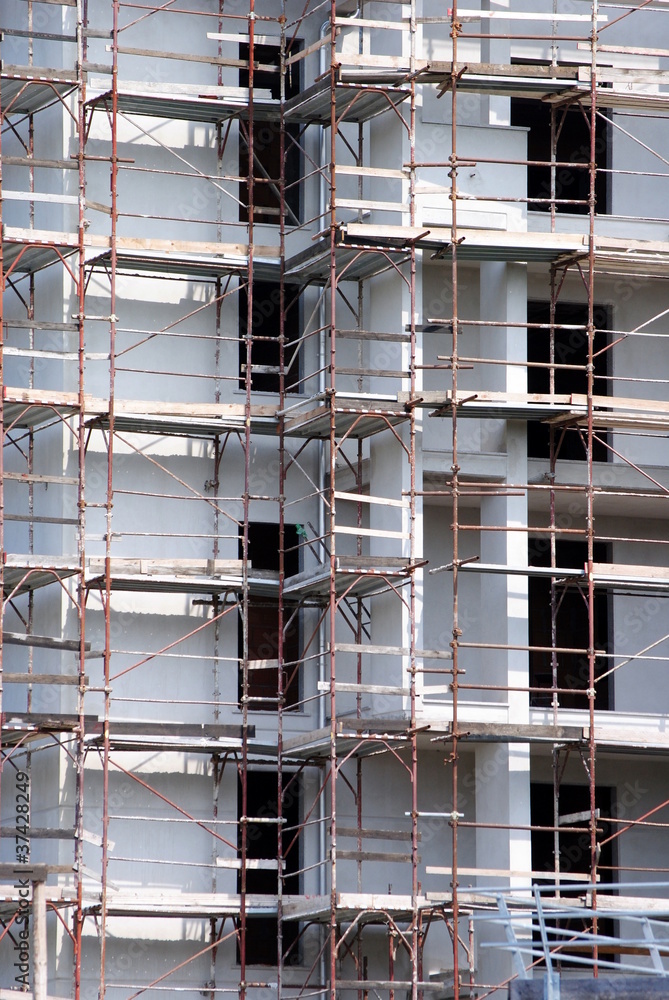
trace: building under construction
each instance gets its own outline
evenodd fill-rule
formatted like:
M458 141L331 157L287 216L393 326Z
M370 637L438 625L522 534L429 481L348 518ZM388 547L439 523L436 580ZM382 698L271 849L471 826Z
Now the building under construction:
M669 53L665 0L351 0L1 0L2 546L0 999L122 1000L173 995L189 1000L445 1000L449 998L667 995L669 968L669 416L669 298Z

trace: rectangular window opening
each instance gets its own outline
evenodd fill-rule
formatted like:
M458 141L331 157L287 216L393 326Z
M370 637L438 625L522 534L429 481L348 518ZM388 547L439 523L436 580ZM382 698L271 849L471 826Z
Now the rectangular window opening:
M554 324L554 364L566 366L555 370L555 393L560 395L587 394L587 372L588 344L587 331L588 311L586 303L574 303L558 301L555 309ZM533 367L550 363L550 302L529 300L527 308L528 324L542 324L545 328L527 327L528 393L550 393L550 373L547 367ZM613 312L609 306L596 304L593 311L594 329L594 395L605 396L610 394L609 352L602 349L609 343ZM586 442L578 429L567 429L561 437L559 431L555 432L556 457L561 460L586 461ZM548 424L532 421L527 424L528 457L548 459L550 454ZM610 453L606 446L609 440L607 432L597 428L593 448L593 461L606 462Z
M606 821L614 816L615 802L615 788L600 786L595 789L595 807L601 813L597 823L597 840L601 845L598 864L598 874L601 883L615 883L614 870L616 862L615 841L607 839L617 827ZM590 874L590 837L587 819L567 824L571 826L584 826L583 832L559 832L560 873ZM554 824L553 799L553 784L532 782L530 791L531 807L531 826L552 828ZM553 829L531 831L532 870L553 873L555 843ZM561 783L559 791L559 816L590 812L590 786ZM576 920L572 921L549 922L548 926L575 934L587 929L587 921ZM569 950L567 945L562 951L564 958L554 955L557 968L580 968L585 975L584 967L568 960ZM613 920L602 918L598 921L598 933L604 936L614 936L615 924ZM603 958L615 961L617 955L604 945L599 950ZM534 946L540 946L540 932L534 931ZM535 877L532 881L542 885L544 881ZM581 957L588 957L586 953L578 952ZM549 940L557 939L549 935ZM572 935L566 933L565 939Z
M281 120L277 109L274 115L258 114L253 118L253 157L254 161L252 194L254 223L279 225L281 218ZM299 146L300 130L297 124L285 124L283 145L285 191L284 206L284 221L289 225L299 225L301 220L301 194L302 158ZM280 46L268 44L255 44L254 48L255 66L253 77L254 91L269 90L273 99L279 101L281 96L280 63ZM239 222L249 222L249 147L242 124L239 134L239 176L243 179L240 184ZM292 66L285 79L285 100L295 97L301 90L301 63ZM239 73L239 87L249 88L249 70L243 67ZM249 62L249 45L244 43L239 46L239 60ZM301 51L303 42L292 39L291 54Z
M589 685L588 656L588 615L583 581L559 581L556 590L556 648L584 650L579 653L557 653L557 687L570 690L557 694L561 708L586 709L588 704L586 693ZM546 577L530 577L528 606L529 620L529 646L534 647L551 647L551 580ZM544 707L552 705L552 652L535 650L529 652L530 687L547 687L546 693L532 691L529 703L534 707ZM612 622L609 594L596 589L594 602L595 648L609 653ZM587 558L586 542L557 540L556 545L556 565L563 569L583 569ZM548 539L530 539L528 550L528 566L550 566L550 543ZM612 707L612 687L608 676L596 684L595 709L606 710ZM604 543L594 543L594 562L611 562L610 546ZM595 677L607 670L608 659L600 657L595 660Z
M251 597L248 604L248 653L250 664L248 675L249 711L276 711L278 707L279 611L278 600L269 596ZM300 700L301 617L292 605L284 606L284 632L282 665L283 679L284 709L296 709ZM277 523L249 522L249 559L253 570L279 571L279 527ZM297 575L300 564L297 525L287 523L284 527L284 572L286 577ZM243 624L241 614L238 621L238 659L243 659ZM238 683L238 699L242 698L243 676L240 668ZM241 536L238 543L239 559L243 558Z
M555 188L555 200L577 201L579 204L556 204L557 213L587 214L590 180L588 165L590 158L590 132L589 121L581 108L576 106L557 113L556 128L558 135L556 146L556 162L582 164L583 167L556 167ZM525 98L511 98L511 125L528 128L527 159L535 164L527 166L527 190L529 211L550 211L551 183L551 110L545 102ZM598 168L595 181L596 213L610 214L610 174L605 171L611 167L611 125L598 115L595 130L595 162ZM603 108L602 114L608 118L609 111ZM533 198L549 200L532 201Z
M270 821L278 817L278 784L276 771L249 770L246 777L247 797L246 810L250 821L247 827L247 859L277 862L279 850L279 824ZM297 895L300 891L300 841L297 835L301 812L299 786L295 781L283 790L282 815L286 822L282 824L281 842L284 865L283 876L283 895ZM252 965L276 966L278 957L278 919L274 916L256 916L251 913L247 916L246 953L247 962ZM246 871L246 893L277 896L279 874L278 867L251 868ZM285 964L299 964L299 925L293 921L284 923L282 946ZM241 779L238 783L238 816L242 816L243 804ZM283 783L284 787L290 780L290 774L285 773ZM237 891L241 892L241 872L239 872ZM237 963L241 959L237 946ZM237 856L241 857L241 846Z
M280 392L280 372L281 292L279 282L254 281L252 286L251 319L251 390L276 393ZM288 285L284 287L284 390L289 393L298 392L300 388L299 340L300 336L300 311L299 290L296 286ZM247 350L247 339L249 316L249 291L247 285L239 289L238 301L239 338L239 388L244 389L246 384Z

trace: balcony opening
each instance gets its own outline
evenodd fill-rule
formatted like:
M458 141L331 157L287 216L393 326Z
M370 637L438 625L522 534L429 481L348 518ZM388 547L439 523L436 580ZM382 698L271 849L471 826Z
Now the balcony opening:
M557 687L567 690L558 694L558 702L561 708L587 709L587 690L589 685L588 648L588 624L587 591L584 580L562 580L556 584L556 625L555 646L560 649L577 649L583 652L556 653L557 669ZM551 647L551 580L546 577L529 577L529 643L531 647ZM533 707L546 707L552 705L552 656L550 651L531 651L529 655L530 687L547 688L546 693L531 692L530 702ZM595 649L609 653L612 622L609 596L605 591L595 590L594 605ZM583 569L587 558L586 542L557 540L556 545L556 565L563 569ZM550 566L550 544L548 539L531 539L528 550L528 565L540 567ZM612 709L612 692L608 676L596 684L595 709L602 710ZM594 562L611 562L610 547L603 543L594 543ZM595 677L607 670L608 658L596 657Z
M554 351L555 365L569 366L555 370L555 393L562 395L586 395L588 347L587 328L588 312L586 303L557 302L555 310ZM527 336L528 392L546 394L550 393L550 373L547 367L533 367L532 363L546 365L550 363L550 303L545 301L528 301L527 314L528 323L543 324L545 329L529 327ZM610 306L595 304L593 314L595 328L594 339L594 395L600 396L610 395L609 352L604 349L609 341L609 331L613 322ZM564 460L584 461L587 457L585 438L578 429L567 429L562 436L560 431L555 432L556 458ZM534 421L527 424L528 457L548 459L550 457L548 424ZM605 431L596 430L597 439L593 440L593 461L605 462L608 457L608 436Z
M281 299L279 283L254 281L252 287L251 346L251 390L256 391L280 393L280 333ZM300 377L299 353L300 317L299 288L289 285L284 287L284 390L289 393L298 392ZM245 389L247 358L246 338L248 331L248 288L245 284L238 292L239 339L239 389Z
M283 679L284 709L296 708L300 699L300 658L301 625L300 614L293 605L284 607L283 661L279 664L279 603L277 598L270 596L253 596L248 602L248 694L250 711L278 711L278 670L282 669ZM279 572L279 527L277 523L249 522L249 543L250 577L256 569ZM296 525L286 524L284 528L284 570L286 578L299 572L299 538ZM238 659L243 659L243 622L240 614L238 625ZM238 698L243 695L243 676L240 668L238 683ZM242 541L239 537L239 558L242 558Z
M590 786L561 783L559 790L558 814L561 818L584 814L582 819L575 819L563 824L567 827L583 827L583 832L559 829L559 871L570 882L569 875L590 875L590 833L588 827L590 811ZM614 871L616 860L615 841L607 839L618 828L606 820L614 816L615 800L615 788L598 785L595 790L595 807L601 816L597 820L597 842L600 846L597 871L600 883L609 884L615 882ZM591 957L591 952L569 947L566 943L574 935L590 929L588 921L574 920L548 922L549 941L565 941L565 947L554 958L557 968L580 968L584 974L583 966L568 960L569 953L584 958ZM546 871L548 879L532 878L538 885L550 883L550 876L555 870L555 837L552 829L532 830L531 841L532 871ZM531 822L533 827L554 827L553 784L531 782L530 788ZM601 917L598 923L598 933L603 936L613 936L615 932L614 921ZM616 953L604 945L599 950L604 959L616 961ZM535 946L540 946L540 932L534 931ZM549 932L559 930L560 935Z
M300 819L300 805L299 782L291 781L289 772L284 774L282 802L282 817L285 821L279 834L279 824L272 821L278 819L278 784L276 771L249 770L246 777L247 787L247 815L249 819L247 830L247 859L262 862L260 867L246 869L246 890L248 894L277 897L279 878L283 878L283 895L297 895L300 891L300 841L298 835ZM278 918L272 915L255 915L252 907L246 922L246 956L250 965L276 966L278 957ZM293 964L299 961L298 947L299 925L295 922L286 922L283 926L282 948L285 962ZM242 784L238 781L238 816L243 815ZM282 874L278 872L279 835L280 835L284 866ZM241 892L241 870L238 875L237 891ZM237 962L240 958L238 947ZM241 857L241 847L237 855Z
M254 167L252 191L253 222L278 225L281 220L281 122L278 106L274 115L262 114L260 100L252 125ZM301 193L302 159L299 146L300 129L298 125L286 124L284 128L284 220L287 225L299 225L301 220ZM256 44L253 49L256 67L253 74L254 92L261 90L270 91L272 99L279 101L281 97L280 62L280 49L278 45ZM240 125L239 140L239 161L240 190L239 222L249 222L249 146L245 132L247 123ZM285 100L295 97L301 90L301 62L291 66L285 77ZM249 70L243 67L239 73L239 87L249 88ZM249 45L244 43L239 46L239 60L249 62ZM302 42L293 39L291 46L291 55L301 50Z
M555 200L577 201L577 204L556 204L557 213L589 214L588 204L590 177L587 165L590 159L590 138L589 111L575 104L565 110L558 110L556 117L557 140L556 145L556 163L584 164L582 168L572 167L556 167L555 188ZM511 125L528 128L527 160L542 165L528 165L527 173L528 210L533 211L550 211L551 185L551 108L541 101L523 98L511 98ZM595 139L595 161L598 168L595 181L595 209L598 214L610 214L610 174L605 172L611 165L611 127L607 121L598 116L596 120ZM604 108L601 114L608 116L609 112ZM547 199L538 202L531 199Z

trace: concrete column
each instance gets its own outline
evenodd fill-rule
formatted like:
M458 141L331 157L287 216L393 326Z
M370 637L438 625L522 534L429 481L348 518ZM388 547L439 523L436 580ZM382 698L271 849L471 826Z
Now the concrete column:
M476 817L479 821L525 827L530 823L530 745L494 743L476 747ZM526 267L493 262L481 265L481 318L518 322L518 327L481 329L481 356L521 363L526 359ZM484 640L510 646L527 645L528 579L520 575L484 574L481 585L481 602L486 611ZM528 525L527 495L481 498L481 526L508 526L511 530L481 531L481 562L513 566L527 565ZM522 871L531 870L531 839L529 831L478 829L476 835L477 863L488 868ZM481 658L483 682L511 687L527 687L529 676L528 654L522 650L490 650ZM506 427L506 483L527 483L526 422L508 421ZM524 692L489 693L490 717L523 725L529 721L529 695ZM526 392L527 381L525 367L482 366L480 380L486 388L511 392ZM525 877L481 878L481 884L517 885L528 883ZM488 961L482 949L482 961Z
M408 453L388 429L370 439L370 494L375 497L383 497L404 502L404 508L375 504L369 505L370 528L403 533L403 538L376 536L370 538L370 555L411 557L410 536L412 528L408 496L411 486L411 469ZM395 593L375 602L375 614L372 624L374 641L386 645L409 646L411 628L408 588L401 588L402 602ZM392 276L380 296L372 296L371 324L381 329L393 329L401 333L410 320L410 297L407 287ZM370 351L371 367L409 369L410 349L408 344L379 341ZM394 679L382 682L407 686L409 658L404 656L400 673L397 660L375 656L375 667ZM422 498L417 499L413 529L415 538L413 557L421 559L423 551L423 529ZM422 649L422 572L417 577L415 625L417 646ZM418 416L415 476L416 489L422 489L422 418ZM408 450L410 442L408 423L396 428ZM388 386L388 379L384 392L398 391L401 385ZM402 380L401 389L409 390L408 380ZM398 699L392 706L396 711L402 706ZM422 688L422 675L418 675L418 684Z
M481 19L481 33L496 34L500 37L481 39L481 62L486 63L508 64L510 60L510 40L501 36L509 33L509 21L497 19L493 20ZM485 93L481 99L481 106L482 124L507 125L510 121L510 99L506 97L496 97ZM502 1L481 0L481 11L488 11L493 10L500 13L504 6L510 7L509 0Z

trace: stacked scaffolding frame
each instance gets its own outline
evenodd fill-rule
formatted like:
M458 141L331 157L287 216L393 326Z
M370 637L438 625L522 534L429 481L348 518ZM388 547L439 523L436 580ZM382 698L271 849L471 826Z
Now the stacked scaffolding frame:
M653 376L631 378L636 397L609 391L622 374L597 362L663 319L664 310L631 331L597 318L598 289L621 279L635 291L663 278L669 247L648 224L634 241L603 225L597 204L598 160L598 119L626 133L612 112L666 116L666 51L626 53L662 64L633 77L599 52L601 24L652 13L592 3L588 13L537 12L532 34L495 30L497 10L432 12L430 5L327 2L229 10L224 3L157 4L22 0L5 23L0 91L2 176L3 531L3 863L2 943L17 949L23 904L15 871L28 871L33 921L30 984L36 1000L55 995L133 997L150 990L262 996L488 996L542 961L550 973L567 946L592 976L630 969L666 977L666 887L658 857L637 870L647 884L637 892L601 861L604 846L625 833L661 830L663 802L607 817L599 798L601 756L667 754L661 717L629 736L599 707L598 688L631 663L643 670L665 637L624 652L597 649L597 595L665 595L664 537L596 528L620 497L657 515L668 486L635 455L635 437L665 433L668 413ZM551 107L550 185L545 199L517 193L517 178L538 164L529 156L482 156L458 120L458 101L470 94L490 101L527 96ZM534 751L550 753L552 822L535 824L525 801L498 823L471 807L462 780L478 773L477 750L490 744L525 754L527 789ZM524 600L536 580L550 580L550 641L538 646L510 627L500 642L462 602L475 573L485 594ZM438 161L421 155L421 100L429 89L451 105L439 134L451 153ZM510 479L530 421L548 424L549 454L541 478ZM568 107L588 120L587 160L560 161L557 143ZM567 589L575 587L586 608L587 644L562 643L558 619ZM506 296L504 319L492 314L483 284L472 316L469 277L480 266L495 267ZM549 299L548 322L508 308L517 270ZM452 581L438 608L449 636L427 649L424 594L445 573ZM482 557L493 536L517 555L515 541L549 540L546 564ZM450 513L448 564L438 565L423 520L429 506ZM471 194L462 174L489 165L510 168L510 190ZM560 799L575 757L589 805L565 818ZM587 864L576 872L561 868L560 836L587 836ZM481 945L496 947L501 924L509 957L494 981L480 975ZM423 452L427 427L451 421L451 439L432 468ZM487 421L491 437L508 435L493 457L467 443L470 421ZM533 872L529 840L538 833L554 839L554 868ZM587 200L561 197L560 170L587 173ZM561 359L562 333L585 334L584 364ZM561 304L578 283L585 323L560 322ZM509 867L483 864L488 835L505 838ZM450 60L427 58L427 29L450 36ZM434 819L448 867L420 858ZM549 362L530 360L519 330L548 339ZM427 265L443 285L441 316L427 311ZM36 775L43 826L17 805ZM550 58L519 69L519 53L527 39L543 46ZM561 684L566 655L586 660L582 684ZM550 658L550 683L532 683L529 662L537 652ZM276 921L275 961L257 961L261 935ZM423 760L436 746L446 753L439 790ZM564 540L586 544L581 566L559 562ZM651 566L626 557L633 546L653 544L661 555ZM560 454L568 436L581 440L585 461L567 464ZM579 368L582 392L558 393L560 373ZM263 824L276 831L275 854L257 854ZM435 225L423 206L426 189L446 205ZM509 62L469 58L502 41ZM301 162L302 203L296 211L291 155ZM260 643L254 631L263 608L276 624ZM548 374L548 392L528 391L533 368ZM38 542L59 532L61 551L41 556ZM275 525L272 557L262 550L260 526ZM581 64L557 60L565 43L580 47ZM571 938L549 930L585 915ZM42 10L59 20L58 30L36 28ZM11 42L28 53L18 65L4 55ZM276 140L276 177L261 156ZM380 781L394 800L377 816ZM511 861L513 839L525 846L520 870ZM268 774L273 791L259 812L258 795ZM268 305L276 328L270 337L259 316ZM506 227L482 225L501 205ZM603 543L624 557L598 558ZM212 54L193 56L205 35ZM444 962L432 969L434 939ZM618 460L609 476L602 453Z

